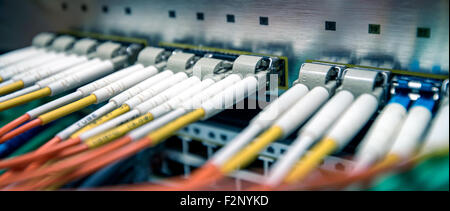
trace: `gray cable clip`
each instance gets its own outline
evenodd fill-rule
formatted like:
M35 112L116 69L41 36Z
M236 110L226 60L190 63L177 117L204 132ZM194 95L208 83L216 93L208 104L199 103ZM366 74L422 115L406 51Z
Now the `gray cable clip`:
M52 50L59 52L67 51L68 49L72 48L76 40L74 37L67 35L64 35L60 36L55 39L50 47Z
M303 63L299 71L299 75L298 80L294 81L294 85L300 83L306 85L310 90L317 86L322 86L328 89L329 92L333 92L335 87L337 87L338 83L337 79L343 69L337 68L333 65L321 64L307 63Z
M97 57L104 60L113 58L118 55L121 48L121 45L117 43L110 42L106 42L98 46L96 51Z
M36 47L45 47L52 43L56 36L52 33L44 32L42 33L37 34L39 35L34 36L32 41L32 45Z
M192 67L193 64L195 59L195 55L190 53L189 53L178 52L171 55L168 60L166 69L176 72L183 72L187 70Z
M80 40L79 40L76 42L75 43L72 50L73 53L79 55L87 55L95 51L96 47L97 47L98 43L96 40L88 38L84 38Z
M234 61L232 69L233 73L240 74L244 77L248 75L253 75L257 72L261 70L265 70L267 69L266 64L268 62L264 62L263 57L246 55L241 55Z

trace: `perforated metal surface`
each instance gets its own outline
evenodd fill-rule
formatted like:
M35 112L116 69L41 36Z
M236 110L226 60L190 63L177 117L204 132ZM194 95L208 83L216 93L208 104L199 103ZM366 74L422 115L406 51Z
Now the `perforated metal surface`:
M0 2L0 32L1 36L0 49L11 49L24 46L30 43L32 36L42 31L77 30L147 38L153 46L161 41L176 42L289 56L289 74L290 82L297 78L299 66L307 59L321 59L431 73L448 74L449 58L449 5L447 0L384 0L380 1L362 0L284 0L280 1L260 0L229 0L225 1L213 0L166 0L162 1L152 0L100 0L96 1L80 0L39 0L29 1L23 0L7 1Z

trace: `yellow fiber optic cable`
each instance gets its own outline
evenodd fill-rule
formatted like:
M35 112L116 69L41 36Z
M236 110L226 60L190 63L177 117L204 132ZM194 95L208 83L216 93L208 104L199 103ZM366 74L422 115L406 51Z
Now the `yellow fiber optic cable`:
M95 136L86 140L85 143L89 148L94 148L100 146L118 138L124 135L128 132L149 122L153 120L153 117L151 113L147 113L145 114L140 116L126 123L102 133Z
M338 145L336 141L331 138L324 138L323 140L313 147L311 151L303 157L285 179L284 181L287 183L291 183L302 180L313 170L318 166L325 157L331 153L336 149Z
M0 87L0 95L2 95L10 93L15 91L24 87L24 84L22 80L20 80L15 82L14 82L10 84L6 85L2 87Z
M51 89L47 87L46 87L39 90L20 96L3 102L0 102L0 111L3 111L10 108L21 105L34 100L48 96L51 94Z
M151 145L156 145L160 143L170 136L175 132L188 125L194 122L199 120L205 116L205 110L202 108L193 111L169 123L155 131L147 135L147 138L151 140Z
M247 165L257 157L258 153L262 150L269 144L281 137L284 134L281 128L277 126L273 126L267 130L262 134L255 139L252 143L242 150L222 166L221 170L225 173L229 173L239 168Z
M79 136L82 133L106 122L127 112L131 109L130 108L128 105L125 104L123 105L107 114L106 114L95 120L81 129L76 132L69 137L74 138L75 138Z
M77 101L64 106L39 116L35 119L6 134L0 138L0 142L6 141L27 131L40 125L44 125L55 120L86 107L98 101L95 95L90 95ZM50 89L46 88L49 90L48 93L50 93Z
M97 97L95 95L91 94L91 95L69 104L39 116L38 118L41 119L43 125L55 120L86 107L96 102L97 101Z

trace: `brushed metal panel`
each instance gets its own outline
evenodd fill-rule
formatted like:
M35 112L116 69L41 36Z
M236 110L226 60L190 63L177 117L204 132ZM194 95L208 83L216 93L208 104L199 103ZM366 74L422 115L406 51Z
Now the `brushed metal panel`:
M41 31L77 30L147 38L150 44L155 45L160 41L174 42L282 55L289 57L289 77L291 82L297 77L299 65L307 59L322 59L406 70L440 74L448 74L449 66L449 0L382 0L378 1L362 0L282 0L278 1L262 0L187 0L99 0L95 1L83 0L20 0L10 1L2 0L0 4L0 49L11 49L27 45L33 35ZM420 38L416 36L418 27L430 28L430 38ZM368 24L380 24L380 34L368 34ZM325 21L336 21L336 31L325 31ZM269 17L269 25L260 25L259 16ZM226 23L226 14L234 14L235 23ZM196 12L204 12L204 20L200 21L196 19ZM169 18L168 10L175 10L176 18ZM108 6L108 13L102 13L102 6ZM131 14L125 14L125 7L131 8ZM84 13L81 8L83 3L87 9ZM67 10L62 9L63 2L67 5Z

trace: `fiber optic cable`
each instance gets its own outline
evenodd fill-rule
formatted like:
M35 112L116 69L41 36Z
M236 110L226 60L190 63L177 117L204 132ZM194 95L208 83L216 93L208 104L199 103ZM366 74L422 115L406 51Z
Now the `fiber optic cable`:
M134 131L130 132L130 136L127 137L123 140L136 140L143 137L148 133L170 122L188 112L185 108L190 108L194 105L201 104L204 100L209 98L222 91L222 90L240 80L240 76L236 74L231 74L224 79L212 85L201 92L195 95L181 106L181 108L178 108L167 114L167 107L170 103L173 109L177 105L177 101L182 100L176 98L171 101L167 102L168 105L162 105L157 107L151 111L152 115L157 118L153 123L149 123ZM88 146L83 146L73 149L68 149L68 155L78 150L84 150ZM185 97L186 95L182 95ZM162 116L159 118L157 117Z
M201 92L195 95L188 100L175 107L177 108L169 112L162 107L165 105L162 105L153 109L152 114L156 119L152 122L148 123L137 129L132 131L128 134L131 140L137 140L144 137L147 134L157 129L186 114L193 109L201 108L202 103L208 100L217 96L225 96L224 94L220 94L228 87L233 87L233 85L241 81L241 76L237 74L232 74L212 85Z
M12 50L10 51L0 55L0 61L4 61L5 60L9 57L15 56L17 55L24 54L28 52L38 50L33 46L28 46L23 48Z
M52 95L55 95L64 91L74 88L104 75L105 75L113 70L113 63L110 61L103 61L98 64L94 65L73 73L65 77L52 82L41 89L39 84L27 88L36 88L39 90L1 102L0 103L0 111L2 111L28 102L33 100ZM56 75L51 77L43 80L44 81L42 84L48 80L53 79L60 77L60 75ZM23 89L24 91L28 91L27 89Z
M87 58L83 56L80 56L72 54L67 54L70 52L60 52L55 54L59 56L57 58L36 66L34 66L25 71L20 73L16 73L7 80L1 83L0 82L0 87L3 87L7 85L21 81L24 83L24 86L28 86L41 79L72 66L87 60ZM25 81L22 80L25 79Z
M166 124L174 119L181 116L187 112L182 108L198 108L201 103L198 102L204 102L201 100L195 99L199 97L204 93L193 97L190 101L186 102L179 108L147 124L133 131L128 135L133 141L142 137L147 133L155 130ZM265 121L271 121L272 116L268 112L266 116L261 116L258 123L264 124ZM301 96L302 95L301 91L303 87L297 85L298 89L294 88L291 94L286 94L284 101L288 102L285 100L289 99L289 95L297 95L292 93L295 91L300 91L300 93L296 93ZM219 87L218 84L216 84L205 90L205 95L208 91L208 89L214 90L214 86ZM274 105L271 110L273 112L280 112ZM226 79L237 76L233 74ZM222 89L218 88L216 92ZM207 99L206 95L203 99ZM217 83L225 81L223 80ZM296 101L294 100L290 99L293 101ZM280 103L281 108L282 107ZM159 109L154 109L157 110Z
M22 54L26 54L30 52L36 51L37 49L36 47L31 45L23 48L12 50L3 54L0 55L0 61L2 62L8 60L8 58L15 57L13 56L18 56ZM6 65L1 65L0 67L4 66Z
M159 84L155 84L150 90L145 90L155 94L156 94L162 91L171 84L175 84L178 80L182 82L151 98L143 103L139 104L136 108L146 111L151 109L148 113L141 116L103 135L98 135L102 138L92 138L92 140L87 140L88 145L81 145L62 151L59 155L63 157L72 154L94 147L116 138L137 127L174 109L181 103L185 101L193 95L196 94L192 100L197 101L207 98L220 91L241 77L235 76L231 76L216 83L214 82L225 77L229 73L220 73L211 77L206 73L205 79L201 82L197 76L194 76L188 79L186 73L177 73L176 75L163 81ZM194 65L194 75L199 75L201 78L201 69L201 64L205 63L217 65L223 63L219 60L208 58L203 58L196 63L200 66ZM77 143L90 137L90 136L74 138L75 133L72 137ZM126 101L130 106L126 107L135 107L134 105L140 102L132 103ZM166 102L152 109L154 106L159 104L169 98ZM137 95L138 99L142 100L144 96ZM210 75L213 72L207 71ZM198 84L190 87L194 83ZM172 98L169 97L176 95Z
M222 104L220 104L223 100L224 96L222 94L222 96L216 99L215 102L219 104L211 107L209 108L211 112L210 111L211 116L216 110L217 112L220 111L216 109L218 105L220 107L224 105ZM246 88L245 86L249 83L247 82L248 83L243 83L242 85L237 87L237 90L246 90ZM236 92L236 87L235 90L231 90L225 93L229 94L228 95ZM233 98L226 98L229 100L233 100ZM245 79L248 80L252 80L250 79ZM234 101L230 101L230 103L232 102ZM250 84L251 86L251 83Z
M119 152L112 152L108 154L108 159L103 159L95 160L96 162L95 169L99 168L125 156L127 156L140 150L146 147L158 144L168 137L174 132L189 124L202 118L206 118L219 112L227 108L225 105L233 104L242 100L247 96L257 91L258 81L266 77L267 72L262 72L254 76L249 76L224 90L202 104L200 108L193 111L179 118L151 133L146 137L141 140L134 143L131 148L119 149ZM76 164L85 163L95 157L110 151L108 148L112 148L115 150L116 148L128 143L132 140L130 136L127 136L123 138L102 147L95 149L87 154L93 157L75 158L70 158L57 164L30 173L25 175L19 175L13 178L8 178L0 182L0 186L14 182L17 182L43 176L47 175L50 172L56 172L71 167ZM135 137L141 136L142 131L136 132ZM92 167L88 167L90 173L92 171ZM120 152L124 151L125 155ZM148 142L149 138L152 141Z
M44 49L38 48L34 46L30 46L25 48L9 52L5 54L0 55L0 71L9 66L18 62L20 62L32 56L37 56L37 55L45 52Z
M86 142L90 147L94 147L97 143L101 143L116 139L130 130L135 128L150 121L154 118L149 111L153 108L167 101L181 92L201 82L199 78L195 76L193 76L184 80L161 93L140 104L134 109L105 123L98 126L90 130L84 132L79 135L79 137L82 141L86 140ZM132 119L134 120L124 125L120 125ZM121 126L112 130L108 131L110 129L119 125Z
M95 136L91 138L86 139L79 138L86 141L81 145L80 145L64 150L58 154L57 158L61 158L64 157L90 149L101 146L107 143L124 135L128 132L141 126L159 117L163 113L158 113L157 108L162 106L170 102L166 102L145 114L138 117L113 129ZM206 79L205 83L200 83L185 91L180 94L184 94L183 98L187 96L188 92L194 92L191 90L198 90L206 87L209 83L208 79ZM163 124L167 124L171 120L175 119L182 115L177 113L177 116L167 116L171 118L168 122L166 118L162 118ZM158 118L157 124L162 121ZM175 98L172 99L175 100Z
M179 104L191 97L196 93L198 93L214 84L216 82L211 78L204 79L202 82L195 82L200 80L196 76L193 76L191 81L187 79L162 93L147 101L145 101L150 103L160 99L164 96L169 99L170 95L176 95L160 105L155 107L150 105L138 105L137 110L146 107L147 113L139 116L128 122L123 124L116 128L100 134L95 131L98 128L102 127L103 125L97 127L84 133L80 134L79 138L85 141L85 146L81 146L73 150L67 151L65 156L74 152L78 152L82 149L94 148L104 144L112 140L116 139L130 131L141 126L154 119L157 118L170 111ZM216 76L216 80L221 78L225 75ZM117 119L115 119L103 124L106 125ZM151 103L154 105L157 103ZM59 154L65 154L63 152ZM117 118L123 117L121 116Z
M366 93L359 96L338 120L333 125L320 142L314 145L310 152L303 157L290 172L284 180L285 183L290 183L303 180L312 170L314 170L327 155L345 146L359 131L369 120L376 111L379 103L378 98L383 92L382 88L378 87L370 94Z
M166 70L136 85L136 89L131 88L130 92L125 92L120 94L115 97L110 99L109 103L85 117L70 127L61 132L56 136L63 140L69 137L76 138L81 133L110 120L126 112L143 102L143 101L153 97L168 88L186 78L186 73L180 73L174 74L174 71ZM117 107L114 111L110 111Z
M1 95L10 93L19 89L26 87L40 79L48 76L52 74L76 65L85 61L86 58L74 56L70 56L70 57L55 61L33 69L19 75L13 77L9 80L4 82L0 88L0 93Z
M129 111L139 104L152 97L187 77L186 73L190 74L191 70L190 66L195 63L195 55L190 53L180 53L173 54L168 58L166 70L156 77L163 77L163 79L153 84L144 83L136 85L136 88L130 91L130 94L125 94L117 96L117 98L111 99L112 101L104 107L96 111L84 118L75 125L62 132L60 135L65 138L70 134L72 138L76 138L81 133ZM142 60L146 63L153 63L164 55L165 50L158 48L145 48L137 58ZM121 104L123 105L109 113L107 113L116 107ZM177 74L173 75L175 71Z
M39 148L41 146L47 141L54 136L57 132L66 127L70 124L69 123L77 119L77 115L72 115L70 116L69 116L65 119L61 119L60 121L54 122L50 125L50 127L42 132L25 144L13 152L10 156L10 157L14 157L19 156L23 154L25 154Z
M16 149L28 141L34 136L45 129L44 127L37 127L30 130L4 143L0 144L0 158L2 158L2 159L6 157L10 154Z
M387 165L391 165L396 162L403 160L413 155L418 149L420 140L424 134L429 122L431 121L433 107L434 109L435 101L429 96L422 96L416 100L409 111L405 120L399 132L387 154L384 158L380 163L387 163Z
M36 152L40 152L44 151L49 147L53 145L54 143L46 141L58 131L67 126L68 122L71 122L72 119L75 120L76 116L70 115L67 119L51 123L51 127L39 134L31 140L12 153L9 157L10 159L13 157L17 157L37 149ZM16 169L11 169L0 176L0 181L6 178L15 174L20 173L27 172L36 168L40 166L41 162L34 162L29 165L24 169L17 169L18 172L16 172Z
M0 75L3 80L9 79L21 73L30 72L34 68L50 63L54 63L58 60L63 60L67 58L67 50L73 46L76 40L73 37L64 35L57 38L53 41L52 45L45 49L44 53L35 56L25 61L16 63L5 68L0 71ZM43 40L48 40L47 38Z
M134 65L135 69L137 67L139 68L131 74L131 75L113 83L96 91L94 91L92 95L99 96L102 98L96 98L98 102L103 101L112 96L117 92L119 92L124 89L135 83L144 79L145 79L144 75L150 75L149 77L158 71L157 67L152 66L142 69L140 69L144 67L140 64ZM25 158L21 158L21 164L25 160L31 160L35 159L40 156L44 156L46 154L35 154ZM14 163L14 161L9 160L4 163L0 161L0 166L8 166L7 163ZM60 146L69 146L77 143L72 141L73 142L65 143ZM9 138L8 134L1 138ZM38 117L37 122L40 122L39 119L42 115ZM175 79L180 77L178 76L185 73L179 74ZM161 90L163 90L166 84L165 83ZM49 151L45 153L50 153L54 151ZM57 136L56 141L60 140ZM173 83L177 83L176 79ZM55 150L60 148L56 148ZM152 90L155 91L155 89ZM67 105L68 106L71 104Z
M106 158L99 158L100 162L93 162L92 166L86 165L66 176L69 178L76 178L98 169L102 167L123 157L131 155L148 146L153 146L158 144L170 136L174 132L189 124L202 118L206 118L226 108L229 103L238 102L255 92L258 86L258 81L267 73L263 72L256 75L257 80L252 76L246 78L229 87L205 102L201 104L200 108L186 114L186 110L179 115L180 117L164 126L160 127L154 125L153 123L177 112L183 111L183 109L178 109L156 120L152 123L146 125L130 133L126 136L118 140L116 143L122 142L127 143L133 140L139 140L138 142L134 142L122 149L105 155ZM190 106L198 104L198 102L189 101L184 104L184 108L190 108ZM152 131L158 129L145 137L146 132ZM247 90L244 92L240 92L237 90ZM153 128L147 127L153 125ZM236 76L233 74L229 76Z
M113 71L115 66L113 62L108 60L102 62L98 65L83 70L74 74L69 77L62 79L52 83L46 87L35 92L0 103L0 107L4 108L8 108L28 102L31 99L35 99L50 95L55 95L62 92L76 87L108 74ZM47 123L53 120L59 116L71 111L76 111L76 108L81 108L91 104L96 101L95 96L90 96L80 100L80 104L73 103L65 106L67 107L57 109L53 112L48 114L49 115L44 114L40 116L40 120L35 121L42 121L43 124ZM8 137L9 138L3 137L0 141L8 140L6 139L13 137L15 133L11 133ZM67 108L72 110L64 110ZM125 59L123 56L121 59Z
M27 112L15 120L0 128L0 136L1 136L13 129L19 125L27 121L58 107L60 107L68 103L72 102L88 95L95 90L106 86L142 68L140 65L134 65L115 72L95 81L83 86L79 88L74 92L64 96L55 100L33 109Z
M15 63L20 62L34 56L45 53L45 52L44 48L54 41L55 35L51 33L49 33L43 32L45 33L40 33L34 37L32 41L32 45L24 48L14 50L4 54L0 55L0 71L5 67ZM1 77L0 79L0 83L2 81Z
M127 100L122 106L103 116L95 120L88 124L84 127L71 135L71 139L67 140L77 144L81 142L79 135L80 134L106 122L110 120L127 112L140 104L146 100L151 98L159 93L163 92L166 89L187 78L187 73L182 72L172 75L174 72L167 70L162 72L163 76L170 72L169 77L165 77L165 79L158 82L141 92L137 95ZM68 137L73 130L73 129L63 131L58 135L54 138L61 139L64 137Z
M26 174L23 173L15 176L16 177L8 177L5 179L0 181L0 186L1 186L18 182L49 175L46 172L56 173L54 172L64 172L67 168L67 170L72 168L77 165L83 164L92 159L98 159L102 155L108 152L118 149L126 144L131 143L127 136L114 142L105 145L105 146L94 149L83 154L83 156L75 156L49 166L38 169L36 171L30 172Z
M59 150L79 143L81 139L70 139L70 141L67 141L57 147L42 153L30 155L27 157L16 158L19 160L9 160L4 162L0 160L0 168L4 168L21 163L28 162L38 158L55 152ZM140 99L136 102L138 103L147 96L151 96L152 94L156 94L162 91L171 85L176 83L187 77L186 73L178 73L170 77L165 80L163 80L155 85L146 90L145 89L146 93L142 93L136 96ZM62 140L58 135L51 140L58 142ZM130 105L133 103L129 103Z
M23 81L18 81L16 82L12 82L0 87L0 95L2 95L15 91L24 87L24 85Z
M20 73L25 72L35 67L37 67L45 64L52 61L60 59L62 59L66 56L62 53L50 52L49 53L41 55L38 56L32 59L28 60L24 62L9 66L5 68L0 71L0 77L1 77L3 81L5 81Z
M420 150L419 155L425 155L431 153L437 150L447 149L448 151L449 145L449 101L447 96L442 102L432 123L431 127L426 135L425 140Z
M90 73L87 69L95 67L87 65L82 69L78 66L75 68L70 68L59 72L50 77L38 81L34 85L10 94L0 98L0 109L2 104L9 103L8 100L12 100L16 97L41 89L53 84L54 89L69 88L74 88L95 79L102 75L94 75L103 72L101 71L91 69ZM93 62L100 63L95 65L101 66L104 63L111 63L117 68L122 67L127 59L127 55L118 55L121 49L123 49L120 44L109 42L105 42L96 48L95 54L89 54L88 57L96 56L100 58L93 59ZM84 39L76 43L74 51L79 54L88 54L96 45L94 40ZM73 41L73 38L67 37L65 40L64 37L56 40L54 44L56 49L66 49L68 42ZM134 48L131 46L126 49L131 50L126 53L134 53ZM103 59L105 61L95 61L95 60ZM59 80L61 84L54 84ZM108 73L106 70L104 74Z
M309 91L308 87L300 83L295 85L289 89L280 97L273 102L267 107L262 110L257 116L252 119L247 127L232 140L228 143L216 153L214 155L210 160L211 164L218 166L223 165L226 161L243 147L262 131L266 129L278 119L285 111L291 107L303 97Z
M9 80L2 83L0 89L0 94L6 94L21 88L30 86L37 81L64 70L71 67L87 61L88 58L84 56L69 55L69 56L45 64L31 69L31 70L25 72L18 75L14 76Z
M291 144L288 151L274 164L269 173L267 178L264 182L264 185L271 187L275 187L281 184L284 178L289 172L297 161L306 153L308 148L316 142L339 117L350 105L353 102L354 98L353 94L346 90L342 90L337 93L302 127L299 131L296 139Z
M8 109L14 107L24 104L31 101L45 97L51 95L51 89L47 87L44 88L28 94L23 95L19 97L8 100L0 103L0 111L3 111Z
M371 165L386 154L390 147L398 129L400 128L406 116L407 110L410 103L410 99L408 95L404 93L396 94L383 109L371 127L367 134L359 145L354 159L356 164L352 172L356 172L368 169Z

